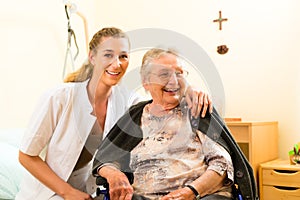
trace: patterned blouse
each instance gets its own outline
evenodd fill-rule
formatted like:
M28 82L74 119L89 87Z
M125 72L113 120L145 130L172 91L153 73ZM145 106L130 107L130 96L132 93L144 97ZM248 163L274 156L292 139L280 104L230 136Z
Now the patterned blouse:
M221 175L227 174L227 177L222 188L216 194L231 197L231 186L233 182L233 167L230 155L224 148L199 131L194 132L191 127L187 112L179 107L174 109L162 117L157 117L150 114L149 109L149 104L143 110L142 122L143 140L132 150L130 166L134 172L135 179L133 185L134 189L137 194L143 195L151 199L158 199L171 191L181 188L190 183L199 177L207 170L212 170Z

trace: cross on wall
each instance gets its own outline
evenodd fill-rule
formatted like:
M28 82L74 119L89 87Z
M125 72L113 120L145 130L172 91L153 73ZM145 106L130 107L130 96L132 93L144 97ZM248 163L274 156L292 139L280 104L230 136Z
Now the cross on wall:
M222 22L227 21L229 20L226 18L222 18L222 13L223 12L219 11L219 18L212 21L214 22L218 22L219 24L219 30L222 30Z

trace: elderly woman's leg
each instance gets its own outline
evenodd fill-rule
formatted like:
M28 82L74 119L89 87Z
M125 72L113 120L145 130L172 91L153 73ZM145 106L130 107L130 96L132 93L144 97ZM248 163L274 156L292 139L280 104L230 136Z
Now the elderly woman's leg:
M211 194L213 195L209 195L201 198L201 200L232 200L232 198L227 197L219 195L217 195Z

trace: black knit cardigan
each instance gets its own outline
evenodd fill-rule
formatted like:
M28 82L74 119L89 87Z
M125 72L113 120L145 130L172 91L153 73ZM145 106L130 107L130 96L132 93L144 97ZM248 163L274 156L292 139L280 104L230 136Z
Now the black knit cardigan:
M93 174L97 177L97 170L99 166L105 163L114 163L118 165L123 172L132 172L129 166L130 158L130 151L139 144L143 137L142 131L140 127L143 108L148 104L152 102L152 100L148 101L144 101L130 107L128 111L122 116L110 131L107 136L103 141L98 150L93 163ZM244 200L255 200L259 199L257 193L257 188L252 169L248 161L232 136L226 125L215 109L214 108L212 113L207 112L204 118L199 117L195 118L190 117L191 127L200 131L225 148L229 153L232 159L234 170L234 183L237 185Z

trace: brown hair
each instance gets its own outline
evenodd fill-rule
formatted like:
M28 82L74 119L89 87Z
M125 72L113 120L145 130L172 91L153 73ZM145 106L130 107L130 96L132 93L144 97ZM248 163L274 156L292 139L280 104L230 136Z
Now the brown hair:
M108 27L100 30L96 33L94 35L89 44L89 51L93 51L96 55L98 46L102 41L102 39L106 37L121 38L127 38L129 43L129 40L126 34L120 29L113 27ZM91 77L93 73L93 66L90 62L89 60L83 64L78 70L67 75L67 76L64 80L64 82L81 82L91 78Z

